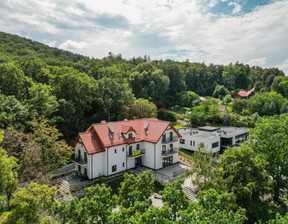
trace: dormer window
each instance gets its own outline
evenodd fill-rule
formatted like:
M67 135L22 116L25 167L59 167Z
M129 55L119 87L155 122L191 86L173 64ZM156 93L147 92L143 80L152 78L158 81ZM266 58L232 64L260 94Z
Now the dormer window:
M108 135L111 140L113 139L113 136L110 134Z
M128 138L133 138L133 134L131 133L129 133Z

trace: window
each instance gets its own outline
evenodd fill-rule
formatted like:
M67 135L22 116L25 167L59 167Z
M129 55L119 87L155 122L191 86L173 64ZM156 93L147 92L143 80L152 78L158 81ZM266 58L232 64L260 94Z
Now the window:
M193 146L195 146L195 141L193 141Z
M119 138L122 138L122 134L120 133L118 133Z
M78 172L81 172L81 167L82 166L78 165Z
M111 140L113 139L113 136L110 134L108 135Z
M190 146L192 146L192 141L190 141Z
M122 167L126 166L125 165L124 161L122 164Z
M84 152L84 161L87 162L87 154L88 153Z
M117 149L115 149L115 155L117 153Z
M92 140L95 140L95 136L91 136Z
M140 150L140 144L137 144L136 149L139 150Z
M129 156L132 156L132 146L129 146Z
M117 170L117 165L113 165L112 168L112 172L116 172Z
M216 142L212 143L212 148L215 148L219 146L219 142Z
M180 139L180 144L185 144L185 139Z
M170 139L172 142L173 138L173 132L168 133L170 134Z
M162 140L164 142L166 142L166 133L164 133Z
M132 133L129 133L129 138L132 138L133 137Z
M150 131L149 129L146 133L146 135L148 135Z
M125 150L123 146L122 151L123 153Z

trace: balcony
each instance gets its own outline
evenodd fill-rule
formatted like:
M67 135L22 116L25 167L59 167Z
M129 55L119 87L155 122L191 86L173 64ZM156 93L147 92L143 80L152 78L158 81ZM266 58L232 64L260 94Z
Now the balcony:
M174 147L175 148L170 149L172 148L168 148L166 151L162 151L162 157L167 157L173 154L178 153L178 148Z
M87 158L85 159L81 156L75 155L74 162L79 164L80 165L85 166L83 165L87 165Z
M127 152L126 156L129 158L134 158L145 155L145 149L141 149L141 150L132 151L132 153Z
M178 136L173 136L172 138L168 137L169 138L163 138L162 136L162 144L165 144L173 142L177 142L178 140Z

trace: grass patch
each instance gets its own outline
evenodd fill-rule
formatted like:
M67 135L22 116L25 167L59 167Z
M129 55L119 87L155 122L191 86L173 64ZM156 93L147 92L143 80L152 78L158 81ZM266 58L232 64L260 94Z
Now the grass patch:
M181 149L179 150L179 154L181 154L190 158L192 158L193 154L193 152L187 150Z

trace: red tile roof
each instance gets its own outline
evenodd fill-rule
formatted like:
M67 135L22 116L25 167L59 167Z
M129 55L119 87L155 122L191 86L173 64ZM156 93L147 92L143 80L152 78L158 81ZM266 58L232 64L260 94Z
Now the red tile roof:
M235 94L235 95L239 95L241 97L246 97L250 96L250 94L254 92L254 88L253 88L249 91L241 91Z
M165 131L165 130L169 129L173 130L180 138L181 136L177 131L171 124L170 122L164 121L160 121L154 118L147 118L143 119L111 122L114 125L112 133L109 128L109 123L105 123L92 124L85 133L80 133L76 139L74 144L74 146L80 137L86 149L88 154L92 154L105 151L105 148L118 145L125 144L131 144L143 141L147 141L155 144L158 142ZM123 135L131 131L135 132L135 137L131 139L126 139L124 135ZM91 139L93 135L95 140ZM147 128L143 129L145 125ZM108 136L111 135L112 139Z
M103 146L100 141L97 140L97 137L95 133L91 132L86 132L84 133L79 133L79 137L81 140L84 146L85 147L88 154L92 154L101 152L105 152L105 150Z
M127 134L127 133L132 131L135 132L136 132L134 128L131 126L123 125L121 126L122 130L121 128L122 132L122 133Z

